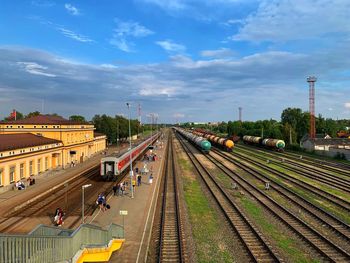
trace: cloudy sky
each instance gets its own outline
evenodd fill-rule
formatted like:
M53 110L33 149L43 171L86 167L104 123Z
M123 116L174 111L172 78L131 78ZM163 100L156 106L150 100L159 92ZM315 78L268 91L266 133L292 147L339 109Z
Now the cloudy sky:
M13 108L25 113L43 108L45 113L57 113L67 117L74 114L83 115L89 119L96 114L127 114L126 102L132 102L131 115L136 118L138 103L142 108L142 117L144 121L149 113L158 113L161 122L236 120L238 116L238 107L243 107L243 120L280 119L281 110L288 107L298 107L308 111L308 91L307 76L314 75L318 78L316 85L316 113L335 118L350 118L350 0L137 0L84 0L79 1L45 0L0 1L0 118L6 117Z

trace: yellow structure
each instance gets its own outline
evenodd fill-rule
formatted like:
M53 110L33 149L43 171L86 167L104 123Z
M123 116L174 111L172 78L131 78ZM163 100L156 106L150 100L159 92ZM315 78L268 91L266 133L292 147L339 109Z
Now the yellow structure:
M0 122L0 186L4 186L16 181L39 173L50 169L59 167L63 168L84 161L96 153L102 151L106 148L106 135L95 133L94 128L92 124L67 120L61 117L45 115L40 115L31 118L14 121Z
M113 252L120 249L122 245L125 241L124 239L113 239L115 240L111 240L108 247L96 248L84 248L79 258L76 262L78 263L89 262L108 262Z

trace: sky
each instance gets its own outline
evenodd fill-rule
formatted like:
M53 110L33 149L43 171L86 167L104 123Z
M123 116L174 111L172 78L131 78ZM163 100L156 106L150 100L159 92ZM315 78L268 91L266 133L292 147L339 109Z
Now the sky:
M350 1L346 0L132 0L84 0L79 1L45 0L1 0L0 8L0 120L14 109L26 113L37 110L46 113L57 113L65 117L72 115L83 115L89 120L96 114L107 114L113 116L117 114L129 115L126 102L131 103L130 116L136 119L138 105L141 105L142 121L147 122L151 113L157 114L160 122L209 122L238 120L238 106L243 108L242 120L279 119L284 108L299 107L308 112L308 76L316 76L316 113L328 118L350 118Z

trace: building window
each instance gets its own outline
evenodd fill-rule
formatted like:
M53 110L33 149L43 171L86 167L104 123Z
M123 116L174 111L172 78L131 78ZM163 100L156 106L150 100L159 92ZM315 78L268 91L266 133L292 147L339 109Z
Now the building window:
M45 157L45 170L48 170L48 157Z
M20 166L20 177L21 179L25 177L24 174L24 163L21 163Z
M2 178L3 174L3 169L0 169L0 185L1 187L3 185L2 180L3 182Z
M38 159L37 164L37 169L38 175L41 171L41 159Z
M11 166L10 169L10 183L13 183L15 180L15 166Z
M29 174L30 176L33 175L33 161L30 161L29 164Z

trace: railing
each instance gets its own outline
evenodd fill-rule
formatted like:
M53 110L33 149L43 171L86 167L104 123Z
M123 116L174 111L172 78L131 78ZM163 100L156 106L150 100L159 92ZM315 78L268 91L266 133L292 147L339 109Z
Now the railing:
M70 261L79 250L85 247L96 246L107 246L110 240L115 239L120 239L124 238L123 233L123 227L115 224L112 224L106 229L93 225L84 224L75 230L76 231L41 225L28 234L20 235L0 234L0 263L5 262L7 263L18 262L55 262Z

